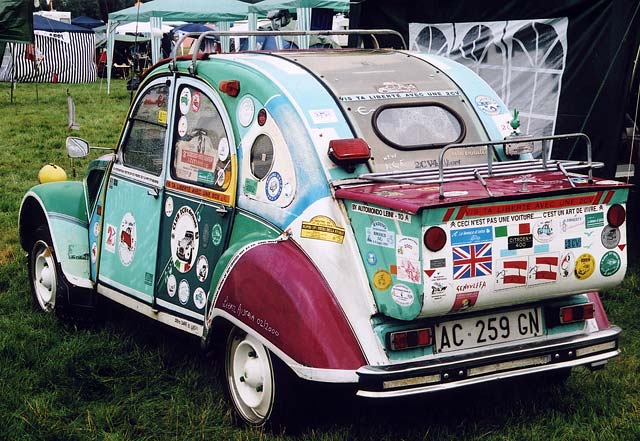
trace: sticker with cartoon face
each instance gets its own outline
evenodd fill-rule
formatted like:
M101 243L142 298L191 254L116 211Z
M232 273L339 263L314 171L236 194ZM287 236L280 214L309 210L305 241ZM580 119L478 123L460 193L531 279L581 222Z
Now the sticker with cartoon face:
M197 277L200 282L204 282L206 279L208 275L208 271L209 267L207 258L203 255L202 255L198 258L196 266L196 273Z
M135 219L131 213L127 212L123 217L120 225L118 241L118 252L121 263L125 266L129 266L135 257L136 246L137 240L136 223Z
M172 224L171 231L171 246L172 260L176 269L182 273L188 272L193 266L198 252L199 244L199 230L196 215L190 207L186 206L182 206L177 212Z

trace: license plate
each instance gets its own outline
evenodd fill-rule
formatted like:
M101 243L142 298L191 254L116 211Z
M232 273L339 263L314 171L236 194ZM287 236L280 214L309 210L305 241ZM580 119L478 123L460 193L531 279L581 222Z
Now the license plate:
M435 326L436 349L438 353L450 352L460 350L513 341L539 336L543 334L542 318L540 308L525 309L450 321L440 323Z

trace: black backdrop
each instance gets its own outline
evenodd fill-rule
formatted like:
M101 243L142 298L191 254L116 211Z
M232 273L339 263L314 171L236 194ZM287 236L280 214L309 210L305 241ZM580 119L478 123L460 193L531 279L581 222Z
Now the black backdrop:
M567 39L569 44L559 104L555 133L560 134L582 131L588 134L593 143L594 160L604 162L606 167L595 174L613 178L617 163L623 163L628 160L628 151L623 151L620 141L623 128L625 111L633 94L630 90L632 80L633 64L640 41L640 0L538 0L534 2L458 0L451 1L425 0L367 0L351 6L350 28L390 28L401 32L408 42L408 26L409 22L426 23L437 23L515 20L567 17L569 21ZM558 156L570 156L577 159L583 156L584 149L573 149L568 146L565 152L557 152ZM390 45L398 42L389 38L386 42L380 37L383 42Z

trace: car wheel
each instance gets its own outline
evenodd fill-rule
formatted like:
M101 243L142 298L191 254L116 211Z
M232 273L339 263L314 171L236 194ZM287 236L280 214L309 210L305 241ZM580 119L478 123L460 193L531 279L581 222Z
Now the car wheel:
M286 411L291 408L295 397L290 390L293 379L285 366L269 352L267 348L254 337L234 326L228 336L225 354L225 381L229 398L241 422L253 426L263 426L268 425L273 428L280 428L285 421Z
M39 234L37 239L33 244L29 258L29 270L33 300L35 306L47 313L55 311L59 287L59 275L56 263L56 259L49 235Z

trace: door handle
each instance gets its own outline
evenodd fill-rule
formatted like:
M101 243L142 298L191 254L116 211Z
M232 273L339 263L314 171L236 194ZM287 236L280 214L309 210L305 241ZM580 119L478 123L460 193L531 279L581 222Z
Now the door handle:
M157 199L159 196L159 189L155 187L153 187L147 190L147 195L152 196Z
M218 206L217 208L216 206L216 211L221 217L225 216L228 212L229 210L224 206Z

